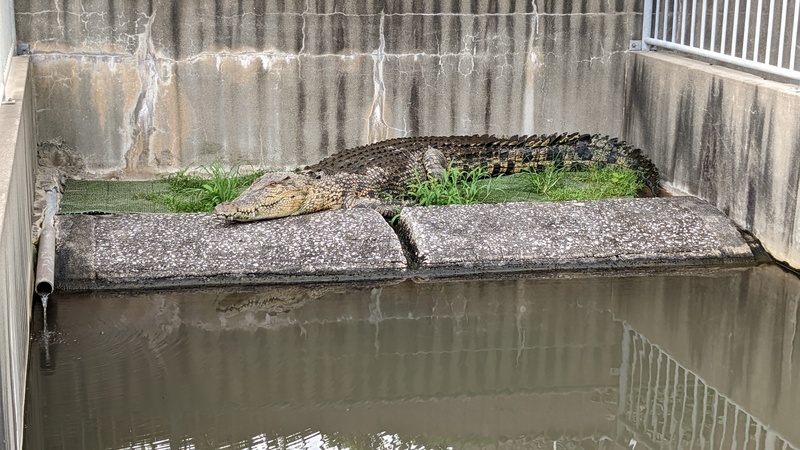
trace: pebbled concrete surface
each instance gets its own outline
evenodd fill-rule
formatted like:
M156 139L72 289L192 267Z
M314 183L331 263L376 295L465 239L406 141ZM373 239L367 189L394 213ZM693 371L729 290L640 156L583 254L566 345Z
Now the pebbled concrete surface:
M674 266L681 267L756 263L752 252L730 220L711 205L691 197L556 203L517 203L404 209L398 221L399 237L377 212L369 210L331 211L285 219L230 225L218 221L208 214L162 215L59 216L58 227L56 290L66 290L167 287L199 285L321 283L399 279L421 277L477 276L488 274L530 272L579 272L585 269L637 269Z
M730 220L715 208L704 202L691 197L626 199L586 202L547 203L518 203L405 209L399 218L399 226L412 244L410 260L422 272L456 273L575 270L735 264L754 263L752 252Z
M63 290L189 286L198 285L328 282L399 278L405 276L406 262L402 248L394 232L379 214L369 210L332 211L280 220L227 225L208 214L142 214L94 216L88 215L58 216L58 228L56 289Z

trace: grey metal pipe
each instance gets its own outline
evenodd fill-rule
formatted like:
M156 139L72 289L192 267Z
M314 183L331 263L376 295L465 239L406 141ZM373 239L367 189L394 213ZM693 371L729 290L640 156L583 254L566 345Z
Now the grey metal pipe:
M57 200L57 187L48 191L47 200L47 204L39 238L38 254L35 283L35 292L44 299L52 293L54 289L55 247L56 235L54 227L54 218Z
M793 32L791 44L790 49L790 58L789 69L794 71L795 67L795 59L797 44L798 35L800 34L798 28L800 16L800 1L796 1L795 4L793 26Z

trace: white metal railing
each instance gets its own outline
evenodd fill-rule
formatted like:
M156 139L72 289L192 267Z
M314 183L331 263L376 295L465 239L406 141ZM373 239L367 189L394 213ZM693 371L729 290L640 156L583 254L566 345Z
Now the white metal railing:
M800 0L645 0L642 42L645 50L655 47L670 49L800 81L800 55L798 37L800 33Z
M10 62L14 52L15 37L14 26L13 1L9 0L0 0L0 97L4 97L4 89L10 67ZM1 102L6 98L0 98Z

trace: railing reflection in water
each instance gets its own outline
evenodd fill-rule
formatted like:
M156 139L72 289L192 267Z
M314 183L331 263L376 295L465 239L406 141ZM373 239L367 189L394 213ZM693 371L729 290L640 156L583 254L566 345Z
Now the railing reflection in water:
M630 433L634 443L649 448L731 449L780 450L797 448L697 375L674 359L659 346L625 323L622 340L622 366L620 370L620 393L617 418L620 431Z

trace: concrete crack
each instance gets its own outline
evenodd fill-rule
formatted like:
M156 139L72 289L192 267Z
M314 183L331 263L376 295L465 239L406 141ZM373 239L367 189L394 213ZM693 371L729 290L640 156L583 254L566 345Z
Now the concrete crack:
M372 53L374 64L373 72L374 94L369 123L369 142L375 142L386 139L388 135L388 129L383 116L383 108L385 104L386 96L384 78L385 48L386 44L384 30L384 23L385 15L381 14L379 29L379 35L380 41L378 49Z
M530 56L525 59L524 67L525 83L523 93L523 108L522 133L529 135L535 134L535 112L534 108L535 102L535 79L537 60L535 41L538 34L538 11L535 0L531 0L533 13L530 15L531 19L531 31L529 35L526 52Z
M127 169L135 169L141 163L146 165L146 161L139 161L148 154L151 134L153 134L153 119L154 105L158 89L158 72L156 66L156 59L154 55L151 29L157 11L154 10L145 26L144 30L139 36L138 46L135 55L138 62L138 69L141 88L130 120L132 139L131 146L127 153L126 160Z

